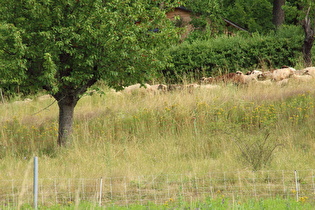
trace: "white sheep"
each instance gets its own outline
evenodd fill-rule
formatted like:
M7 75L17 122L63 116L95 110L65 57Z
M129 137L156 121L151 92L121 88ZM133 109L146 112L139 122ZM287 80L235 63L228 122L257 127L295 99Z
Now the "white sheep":
M295 74L290 77L296 81L301 82L307 82L313 80L313 77L310 75L295 75Z
M304 74L313 76L314 78L315 76L315 67L308 67L303 69L304 73Z
M202 89L216 89L222 87L218 85L207 84L205 85L200 85L199 88Z
M261 75L260 73L257 77L257 79L261 81L266 80L271 80L273 77L273 72L271 71L264 71L264 73L263 71Z
M275 81L279 81L289 78L294 74L295 74L296 70L293 68L289 67L287 68L277 69L272 72L272 80Z
M131 85L124 88L123 92L130 93L136 92L140 90L144 90L151 87L150 86L149 84L140 85L142 84L138 83L137 84Z
M254 74L246 75L242 72L241 71L237 71L236 74L238 77L236 79L236 83L245 84L249 84L250 82L257 81L257 75Z
M264 73L262 71L258 70L251 70L253 71L249 71L245 74L248 75L258 75Z
M297 70L295 71L295 75L303 75L307 74L305 70L303 69L301 70Z

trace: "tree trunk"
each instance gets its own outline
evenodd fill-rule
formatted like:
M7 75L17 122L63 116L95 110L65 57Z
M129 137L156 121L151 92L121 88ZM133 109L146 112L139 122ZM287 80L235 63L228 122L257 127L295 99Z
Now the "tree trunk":
M311 55L312 57L311 51L314 41L315 37L313 36L315 35L314 28L312 30L310 18L308 16L309 10L302 24L305 34L305 36L302 51L303 51L303 55L304 61L306 67L312 66L312 62Z
M312 66L312 61L311 56L312 58L311 50L313 45L314 39L314 37L310 38L306 38L304 41L303 48L303 55L305 66L306 67Z
M282 7L285 3L285 0L274 0L273 5L273 23L276 27L277 28L282 25L285 19L284 9L283 11Z
M59 108L59 117L58 140L58 145L61 146L67 146L71 145L72 139L72 127L73 123L74 109L78 101L82 95L86 92L88 87L90 87L97 82L97 78L93 78L78 87L65 86L63 90L58 90L60 91L52 95L57 100ZM46 87L46 89L52 91L52 87ZM97 67L95 67L95 70L97 70Z
M58 102L59 110L59 119L58 140L58 145L61 146L68 146L71 144L72 138L72 129L73 121L74 109L76 105L79 98L71 95L69 96L65 95L62 97L55 97Z

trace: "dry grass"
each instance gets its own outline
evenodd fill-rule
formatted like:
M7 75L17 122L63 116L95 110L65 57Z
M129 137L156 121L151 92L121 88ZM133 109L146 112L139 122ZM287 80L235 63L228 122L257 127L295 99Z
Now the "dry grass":
M105 90L105 95L84 96L79 102L75 111L74 136L74 145L70 148L58 148L56 144L58 108L56 103L41 112L36 113L53 103L53 99L35 100L29 102L7 103L0 106L1 115L0 124L1 146L0 144L1 172L0 179L23 179L31 158L35 155L39 156L41 178L50 177L79 177L92 178L104 176L113 177L145 175L167 173L205 173L209 171L228 171L250 169L252 166L243 161L241 152L236 145L233 137L237 136L246 144L253 136L271 133L271 142L282 144L273 152L271 161L263 165L264 169L278 170L287 169L303 169L314 168L314 159L313 152L315 148L314 140L315 135L314 128L314 84L290 84L284 87L274 85L265 87L244 87L228 86L216 89L175 92L170 92L162 94L118 94Z

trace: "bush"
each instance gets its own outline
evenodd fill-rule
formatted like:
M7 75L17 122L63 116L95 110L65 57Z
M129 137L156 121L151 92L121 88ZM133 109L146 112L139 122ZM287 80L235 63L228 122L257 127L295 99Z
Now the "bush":
M281 144L277 144L277 140L271 139L269 139L269 133L267 133L262 139L261 136L257 135L253 136L244 135L241 137L234 139L234 141L239 149L241 153L241 158L250 166L252 170L256 171L261 169L272 160L272 156L274 152L277 147L281 146Z
M203 41L196 41L192 43L184 43L170 49L170 54L172 55L171 66L163 71L164 75L169 79L174 82L188 74L197 77L215 75L223 71L230 72L234 72L238 70L252 69L264 67L271 68L277 68L283 65L295 66L298 60L301 55L303 39L303 36L300 30L296 29L297 30L285 28L281 31L266 36L262 36L258 34L254 34L250 35L246 34L242 34L232 37L224 36L214 39Z

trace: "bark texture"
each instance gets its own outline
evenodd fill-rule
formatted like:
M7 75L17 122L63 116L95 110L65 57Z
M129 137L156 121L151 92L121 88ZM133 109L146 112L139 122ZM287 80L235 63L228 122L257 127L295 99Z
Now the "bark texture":
M303 54L304 62L306 67L311 66L312 66L312 61L311 57L312 57L311 51L314 41L315 36L314 38L315 33L314 32L314 28L311 27L311 22L309 17L307 12L307 14L302 24L304 30L305 36L302 51L303 49Z
M285 14L283 8L282 10L282 6L285 4L285 0L274 0L273 7L273 23L275 26L277 28L283 24L285 19Z
M74 113L74 109L76 105L78 100L76 97L70 96L64 96L64 97L59 100L58 99L59 113L59 120L58 139L58 145L61 146L67 146L71 144L72 140L71 136L72 134L73 117Z
M72 128L74 116L74 110L77 103L80 98L87 90L90 87L98 80L94 78L81 85L80 87L65 87L65 89L60 91L55 94L53 94L53 97L57 100L59 108L59 117L58 140L58 145L66 147L72 144L72 132L73 128Z

